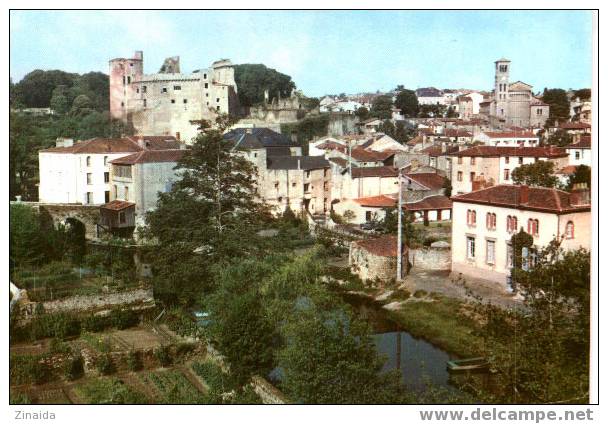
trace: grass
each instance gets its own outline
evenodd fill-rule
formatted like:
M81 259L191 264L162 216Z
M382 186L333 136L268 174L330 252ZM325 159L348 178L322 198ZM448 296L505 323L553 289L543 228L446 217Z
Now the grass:
M146 398L142 393L135 391L118 378L109 377L107 378L98 378L76 387L74 392L87 404L143 404L148 403Z
M197 404L204 403L204 397L192 383L178 370L168 370L166 371L147 372L139 375L141 382L145 385L155 387L162 397L159 400L160 403L169 404Z
M403 326L412 336L424 339L440 348L460 357L479 356L483 351L483 339L475 334L478 326L470 319L460 314L461 302L437 295L435 302L407 302L398 311L388 311L389 316Z

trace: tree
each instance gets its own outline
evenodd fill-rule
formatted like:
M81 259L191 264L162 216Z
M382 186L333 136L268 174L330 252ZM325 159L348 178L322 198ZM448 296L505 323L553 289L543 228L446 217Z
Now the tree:
M368 109L364 107L360 107L355 111L355 115L358 117L360 122L363 121L364 121L370 117L370 114Z
M371 116L384 120L391 119L392 115L392 111L393 103L391 97L386 95L381 95L376 97L375 97L372 103L372 107L370 113Z
M147 227L142 230L142 236L159 244L153 250L155 265L154 289L157 296L169 303L191 303L195 298L191 295L212 289L208 276L209 265L233 257L238 257L256 251L258 243L256 233L267 213L267 207L259 201L256 190L254 166L241 153L232 151L233 146L223 139L222 131L231 124L225 116L218 118L215 129L207 128L200 133L189 151L178 163L177 168L181 176L170 192L160 194L157 208L146 216Z
M545 88L542 97L542 101L550 106L550 110L549 117L547 121L547 125L553 125L555 121L562 122L567 121L570 117L570 103L566 91L562 89L549 89Z
M67 86L63 85L58 85L54 90L50 102L50 107L58 114L62 114L66 113L69 109L69 103L67 90L68 90Z
M74 99L70 113L75 116L81 116L89 114L92 110L92 105L91 101L89 97L83 94L81 94Z
M296 86L289 75L283 74L262 64L241 64L239 65L234 65L235 75L235 81L238 87L238 93L240 104L244 106L250 106L264 102L264 92L268 89L270 100L279 96L284 98L289 96Z
M567 184L567 190L572 190L575 184L579 184L583 183L586 184L587 188L591 188L591 167L584 165L580 165L575 168L575 172L569 176Z
M554 162L541 160L530 164L521 165L514 169L512 173L512 178L514 183L520 185L527 185L532 186L553 188L557 186L559 180L554 174Z
M416 117L418 113L419 109L419 105L417 95L416 97L415 91L411 90L403 89L397 94L395 102L395 106L400 109L403 115L407 117Z
M18 95L15 100L27 107L49 107L51 98L54 90L57 86L62 85L68 87L72 86L77 75L57 70L46 71L40 70L35 70L25 75L22 80L18 82L16 87Z
M591 93L592 95L591 89L585 88L574 91L574 98L578 98L582 101L590 100L591 98Z
M14 204L10 206L9 240L9 253L11 264L19 268L25 265L38 264L43 261L45 253L45 238L43 234L39 216L32 207L22 204Z
M486 356L495 372L496 386L503 389L491 395L481 394L491 403L583 403L588 401L589 376L588 372L590 312L589 307L590 259L588 252L583 249L565 252L559 245L559 240L555 241L538 253L536 263L526 271L517 267L513 268L524 298L522 307L510 309L479 303L476 310L478 321L483 323L481 333L485 338Z
M449 106L447 110L446 117L447 118L453 118L458 117L458 113L456 111L454 106Z
M351 319L347 312L339 310L329 311L318 310L312 302L300 302L289 321L282 329L285 344L278 354L278 364L282 372L280 386L289 398L298 403L311 404L352 404L403 403L404 393L401 385L399 372L381 373L384 361L379 357L369 334L369 329L362 323Z
M554 145L558 147L564 147L572 143L573 139L571 134L570 134L565 130L559 129L549 136L547 141L549 145Z
M433 117L443 117L446 112L446 105L429 104L425 104L420 106L419 110L418 117L426 118Z

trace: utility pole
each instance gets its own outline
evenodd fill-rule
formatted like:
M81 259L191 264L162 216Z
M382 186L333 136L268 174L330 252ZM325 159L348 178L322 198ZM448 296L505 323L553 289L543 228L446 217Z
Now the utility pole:
M402 277L402 254L403 256L402 247L402 216L403 212L402 209L403 205L402 192L402 178L401 174L403 169L401 166L398 170L398 185L399 189L398 196L398 223L397 246L397 281L401 281Z

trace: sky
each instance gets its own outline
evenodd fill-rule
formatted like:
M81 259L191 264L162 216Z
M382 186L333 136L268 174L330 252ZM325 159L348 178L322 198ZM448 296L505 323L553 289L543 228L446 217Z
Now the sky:
M229 58L234 63L261 63L291 76L299 89L309 96L329 94L386 91L401 85L413 89L421 87L492 89L495 60L505 57L511 60L511 81L522 80L540 91L544 88L584 88L592 85L592 12L578 11L178 11L14 11L10 12L10 75L15 83L33 69L56 69L79 73L94 71L108 72L108 60L117 57L132 57L134 50L144 50L144 69L146 73L156 73L166 57L180 55L182 73L206 67L219 58Z

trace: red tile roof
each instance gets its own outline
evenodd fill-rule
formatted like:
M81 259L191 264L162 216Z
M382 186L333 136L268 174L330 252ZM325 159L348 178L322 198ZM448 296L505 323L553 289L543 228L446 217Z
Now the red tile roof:
M110 210L119 211L128 208L132 206L135 206L135 203L119 200L115 200L108 203L102 205L99 207Z
M411 146L422 143L423 141L423 137L420 135L419 135L415 137L406 142L406 144Z
M361 148L355 148L351 150L351 154L352 158L358 161L383 161L395 155L396 151L391 151L389 150L380 152L376 151L372 151Z
M503 131L501 132L483 132L490 138L538 138L533 132L526 131L528 132L520 131Z
M433 145L419 151L419 153L423 153L428 155L431 156L437 156L446 155L450 153L453 153L458 151L458 146L449 146L447 147L445 152L442 151L442 146L438 145Z
M559 170L555 172L556 174L569 175L573 174L576 170L577 166L573 165L569 165L565 167L564 167Z
M367 197L360 198L353 200L357 203L364 207L395 207L397 201L396 197L396 193L393 197L389 195L382 195Z
M472 133L468 131L464 130L456 129L445 129L443 135L447 137L472 137Z
M578 142L570 144L565 147L567 149L590 149L591 147L591 138L592 137L589 136L585 137L581 137L581 138Z
M376 167L352 167L352 178L377 177L397 177L398 172L397 169L391 166L380 166Z
M440 175L436 173L409 173L404 176L427 188L431 190L435 190L443 188L445 178Z
M546 147L521 147L499 146L489 146L479 145L481 146L476 146L450 154L450 156L473 157L499 157L510 156L533 157L556 158L568 156L564 149L552 146Z
M386 235L376 238L372 239L360 240L355 242L356 245L365 250L376 256L391 257L397 257L397 236L393 235ZM403 252L406 252L405 247Z
M338 165L343 168L347 167L348 165L348 161L345 159L337 157L331 157L333 158L328 158L328 161L332 162Z
M570 129L574 130L575 129L587 129L591 128L591 125L586 123L580 122L564 122L559 125L560 130L561 129L566 129L566 130Z
M166 149L175 149L179 148L179 143L173 136L131 136L133 137L113 138L93 138L88 140L76 142L71 146L67 147L54 147L42 150L40 152L51 153L92 154L115 153L125 153L138 152L147 149L153 150ZM141 145L137 142L141 140Z
M146 150L110 161L110 163L117 165L130 165L144 163L173 162L176 162L182 158L187 151L187 150L172 149L170 150Z
M443 195L439 195L435 196L430 196L421 200L417 202L403 204L403 208L410 211L427 210L452 209L452 201L447 197Z
M590 205L581 205L573 203L572 194L561 190L541 187L531 187L515 185L499 185L452 197L452 202L487 204L502 207L531 210L561 214L559 213L579 212L590 211Z

